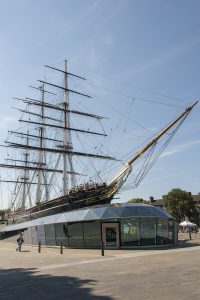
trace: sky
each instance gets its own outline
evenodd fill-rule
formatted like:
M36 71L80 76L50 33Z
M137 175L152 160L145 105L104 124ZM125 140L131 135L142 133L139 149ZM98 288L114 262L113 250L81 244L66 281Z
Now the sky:
M200 91L199 79L200 71L200 0L171 0L72 0L0 0L0 125L1 143L2 145L10 128L16 128L17 120L16 111L10 108L19 105L12 97L24 97L31 93L29 86L37 84L37 80L46 78L51 79L44 69L45 64L61 69L66 58L70 72L84 76L88 81L79 83L71 83L78 89L92 94L94 99L92 103L84 102L91 110L108 117L107 126L110 132L113 128L128 129L129 133L117 146L115 135L114 140L115 149L119 146L128 151L136 149L150 134L159 130L189 105L199 99ZM157 200L174 188L180 188L195 194L200 193L200 162L199 158L200 148L200 109L198 104L188 117L164 153L137 189L132 189L119 195L119 201L125 201L137 197L147 199L153 195ZM1 207L6 207L9 198L1 186ZM5 151L2 147L0 154L1 162L3 162Z

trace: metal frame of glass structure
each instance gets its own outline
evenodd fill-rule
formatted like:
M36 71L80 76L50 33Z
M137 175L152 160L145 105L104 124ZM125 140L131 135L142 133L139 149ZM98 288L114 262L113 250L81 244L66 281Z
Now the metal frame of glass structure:
M100 248L103 240L107 248L121 248L126 247L149 246L172 244L176 242L176 223L174 218L165 211L159 208L150 205L126 203L120 204L112 204L97 206L85 209L78 210L38 219L28 222L5 227L1 233L1 238L8 238L14 236L20 232L24 231L24 239L27 244L38 244L38 241L45 245L58 245L62 244L67 247L78 248Z

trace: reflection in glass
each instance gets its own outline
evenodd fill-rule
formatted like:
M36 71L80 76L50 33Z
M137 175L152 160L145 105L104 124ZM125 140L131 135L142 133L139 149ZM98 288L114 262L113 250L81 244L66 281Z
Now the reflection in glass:
M106 233L106 246L117 246L117 235L116 228L108 227L106 229L105 227Z
M37 228L38 227L34 226L32 227L31 228L32 242L33 244L37 245L38 243L37 232Z
M145 217L141 217L140 220L140 229L141 245L154 245L156 241L156 218Z
M74 247L82 247L84 246L83 239L83 227L81 222L77 223L68 223L68 232L69 242L69 246Z
M58 223L60 224L55 224L55 229L56 241L56 245L60 246L61 242L63 243L63 246L68 246L68 241L67 228L67 224L63 223Z
M45 245L45 232L44 225L40 225L38 226L37 227L37 234L38 242L41 242L42 245Z
M27 241L26 239L25 243L30 244L32 244L32 236L31 229L30 226L27 230Z
M49 225L45 225L45 231L46 241L46 245L56 245L55 230L54 224L47 224Z
M157 218L157 244L168 244L168 219L164 218Z
M173 243L174 242L174 238L175 224L173 220L170 220L168 223L169 237L169 243Z
M98 221L88 221L83 223L84 235L84 246L87 247L100 247L101 239L101 235L100 222Z
M139 224L139 218L126 218L121 220L121 242L122 246L128 246L139 245L140 241Z

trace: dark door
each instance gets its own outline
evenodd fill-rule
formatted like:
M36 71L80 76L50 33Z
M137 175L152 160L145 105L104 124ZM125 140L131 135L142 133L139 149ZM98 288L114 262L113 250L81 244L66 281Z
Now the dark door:
M117 223L103 223L102 225L102 229L103 241L106 248L118 248L119 246L119 224Z

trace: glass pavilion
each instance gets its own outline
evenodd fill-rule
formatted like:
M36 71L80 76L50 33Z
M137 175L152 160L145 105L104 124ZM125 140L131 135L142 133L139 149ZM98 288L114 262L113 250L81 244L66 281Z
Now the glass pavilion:
M165 211L159 208L150 205L135 203L124 203L116 204L101 205L68 212L37 219L24 223L8 226L2 229L1 237L8 240L16 238L16 234L23 231L25 243L30 244L37 244L40 242L44 245L56 245L58 246L62 244L67 247L78 248L100 248L103 241L106 248L123 248L172 244L176 243L177 239L177 226L174 218Z

